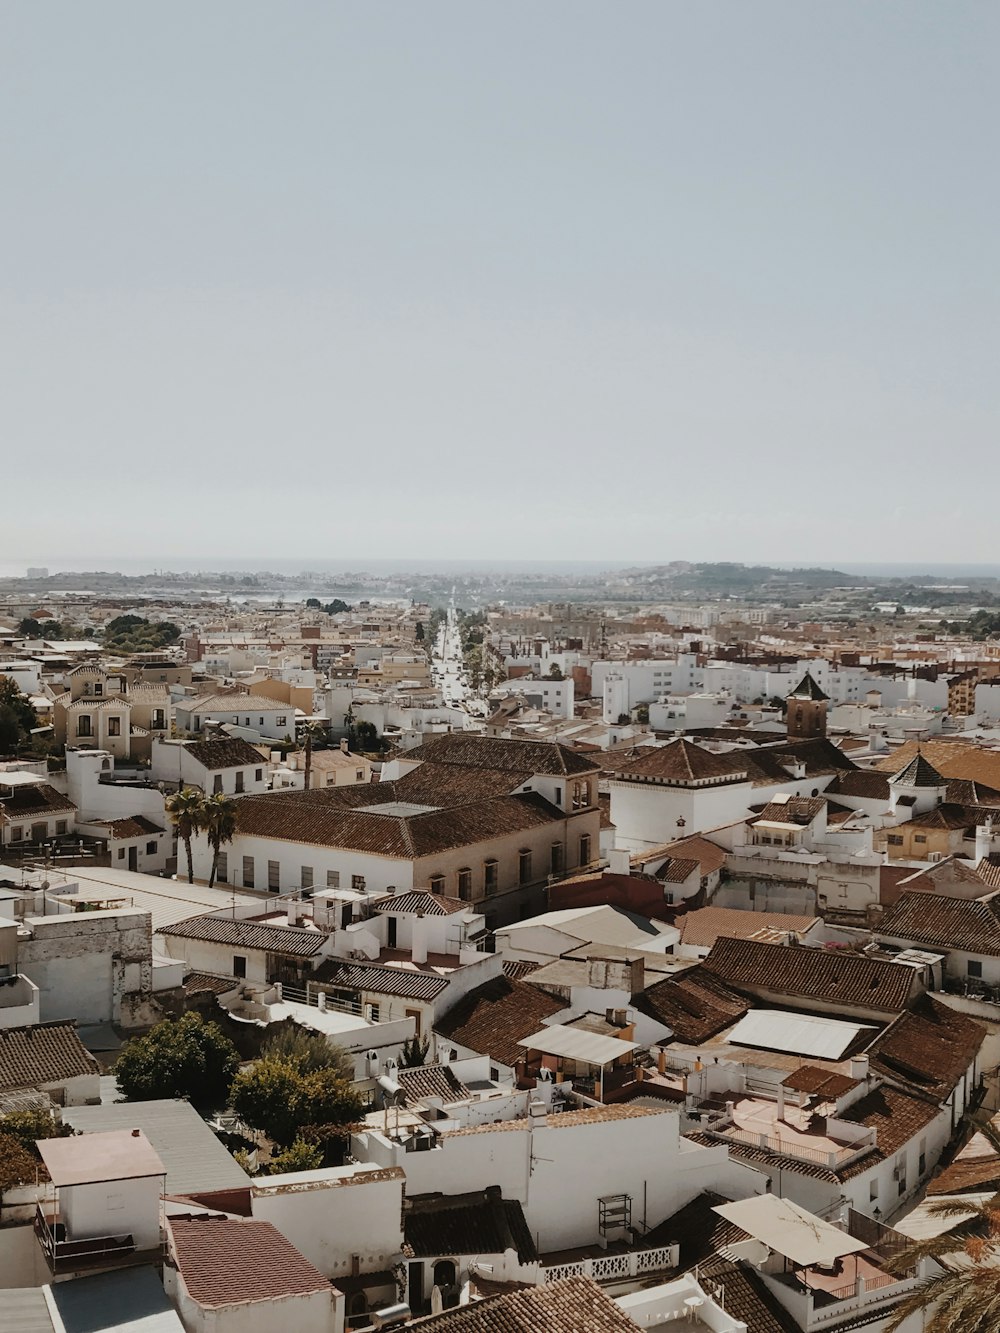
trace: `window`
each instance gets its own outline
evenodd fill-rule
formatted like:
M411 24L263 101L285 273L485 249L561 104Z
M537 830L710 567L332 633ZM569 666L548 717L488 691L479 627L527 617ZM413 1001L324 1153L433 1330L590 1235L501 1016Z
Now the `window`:
M563 798L563 790L561 786L555 788L555 804L561 806Z
M893 835L889 834L887 840L889 845L896 846L902 846L904 841L902 835Z
M922 1138L919 1144L918 1173L921 1177L926 1172L926 1138Z
M878 1199L879 1195L879 1183L877 1179L872 1179L870 1183L870 1201L874 1201Z
M217 880L221 883L228 883L228 856L226 852L220 851L218 856L217 869Z
M335 870L328 870L326 874L326 885L328 889L338 889L340 886L340 872Z
M125 855L125 848L119 847L117 850L117 859L124 859Z
M356 769L356 781L361 783L364 779L364 769Z
M260 716L258 725L262 727L264 724L265 719ZM250 720L248 717L247 722L249 726Z
M415 1021L415 1035L419 1040L421 1036L421 1011L417 1009L405 1009L404 1013L406 1017L412 1017Z
M284 715L275 717L275 724L278 726L285 726L287 723L287 716ZM262 726L264 720L262 717L261 722Z
M243 856L242 861L242 879L243 887L255 888L255 873L254 858L251 856Z
M64 820L57 820L55 824L55 831L56 835L65 835L67 832L67 821L63 819Z
M915 843L921 844L925 844L927 840L926 835L916 834L914 838Z
M366 884L365 876L356 874L353 874L351 878L351 885L353 891L362 892L365 890Z
M341 909L341 928L346 928L351 924L353 914L351 904L344 904Z
M272 860L268 860L268 890L277 892L280 888L280 865L278 861Z
M233 954L233 976L237 978L245 978L247 974L247 960L245 956L237 955Z
M444 895L446 880L444 874L436 874L429 877L429 887L431 892L440 895Z
M146 843L145 848L145 854L151 856L156 854L158 843L154 840Z
M262 768L257 768L255 771L255 781L260 783L263 779L263 772Z
M22 826L12 826L11 831L11 842L18 842L22 840L23 836L23 830Z
M378 1003L370 1003L365 1006L365 1017L372 1022L378 1022L380 1010Z
M108 720L108 736L121 736L121 718L112 716Z
M586 808L589 803L589 785L585 782L575 782L573 786L572 805L574 810Z
M498 860L490 858L484 862L484 892L490 894L496 891L498 883Z
M301 866L300 871L300 887L303 889L312 889L314 881L314 871L312 866Z
M519 853L519 884L524 885L530 883L532 876L532 854L530 849L522 849Z
M579 858L581 867L590 864L591 854L591 836L583 833L580 837L580 854Z
M461 900L467 901L471 899L472 895L472 871L468 867L459 869L458 874L458 895Z
M553 843L551 847L550 860L550 874L558 874L562 873L563 867L563 847L561 843Z
M244 792L245 786L244 774L242 771L238 771L235 776L235 793L240 794Z
M82 715L77 720L77 737L88 737L92 736L92 718L88 715Z
M154 709L152 716L152 729L165 729L166 723L164 710L160 709Z
M215 774L213 778L213 794L220 794L223 790L223 779L221 774Z
M969 978L976 979L981 979L983 974L983 966L981 961L970 959L967 963L967 974Z

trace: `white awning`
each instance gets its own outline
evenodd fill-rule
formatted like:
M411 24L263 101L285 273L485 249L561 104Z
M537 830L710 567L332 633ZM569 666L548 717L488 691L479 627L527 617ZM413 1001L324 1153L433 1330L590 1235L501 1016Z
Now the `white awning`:
M521 1047L542 1053L600 1066L606 1065L638 1049L638 1043L627 1041L577 1028L554 1024L517 1043Z
M787 1200L769 1193L714 1207L715 1212L796 1265L803 1267L818 1265L830 1268L838 1258L867 1249L868 1245Z
M870 1033L873 1038L877 1029L871 1026L809 1015L763 1009L752 1009L740 1020L727 1038L731 1044L748 1046L818 1058L839 1060L862 1034Z

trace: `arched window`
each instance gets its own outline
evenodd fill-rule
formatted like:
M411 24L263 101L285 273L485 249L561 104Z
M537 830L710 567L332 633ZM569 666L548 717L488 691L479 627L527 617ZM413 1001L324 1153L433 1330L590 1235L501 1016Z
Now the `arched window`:
M434 1286L450 1287L455 1285L457 1278L457 1271L455 1262L447 1259L437 1261L434 1265Z

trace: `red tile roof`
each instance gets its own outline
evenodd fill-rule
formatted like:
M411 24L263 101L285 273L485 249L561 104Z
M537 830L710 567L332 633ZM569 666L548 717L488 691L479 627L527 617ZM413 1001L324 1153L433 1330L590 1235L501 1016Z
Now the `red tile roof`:
M680 930L682 943L694 946L711 947L720 936L739 938L752 938L763 932L804 932L814 925L818 918L811 916L749 911L709 906L678 916L675 923Z
M409 1326L425 1333L543 1333L618 1333L636 1333L637 1325L591 1278L578 1276L500 1295L415 1321Z
M877 932L880 936L903 940L939 949L956 949L978 955L1000 958L1000 905L996 898L968 900L948 897L934 893L910 890L903 892L896 903L883 916Z
M502 976L494 979L468 993L435 1024L438 1034L480 1054L485 1054L505 1065L512 1067L525 1056L517 1043L540 1029L546 1019L565 1008L564 1002L551 997L529 983Z
M81 1042L74 1023L52 1023L0 1030L0 1090L19 1088L36 1088L76 1077L97 1074L99 1070L98 1063Z
M193 1301L206 1308L275 1300L321 1292L332 1293L330 1282L269 1222L201 1216L169 1219L173 1253L181 1276ZM287 1328L289 1319L294 1323L292 1311L286 1309L281 1323Z

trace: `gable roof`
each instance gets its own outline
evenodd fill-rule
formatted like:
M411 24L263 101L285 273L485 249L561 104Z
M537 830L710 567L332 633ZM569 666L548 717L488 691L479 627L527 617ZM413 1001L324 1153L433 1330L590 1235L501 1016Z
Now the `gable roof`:
M0 797L0 823L15 823L22 820L76 810L75 804L49 784L45 782L25 783L11 788L11 795Z
M175 710L187 713L209 712L238 713L258 713L277 712L293 716L297 710L293 705L271 699L263 695L251 694L247 692L235 692L233 693L218 693L178 698L174 701Z
M537 1333L541 1330L549 1333L635 1333L638 1326L592 1279L582 1276L574 1276L492 1297L414 1321L410 1327L431 1333Z
M389 914L404 913L419 913L426 916L445 916L464 911L475 911L474 904L419 888L405 893L387 895L371 902L370 906L377 911Z
M554 998L529 983L501 976L483 984L467 994L434 1025L439 1035L477 1053L487 1055L510 1068L524 1058L524 1051L517 1043L542 1028L544 1021L565 1008L564 1002Z
M265 760L257 749L244 739L232 737L188 742L184 748L193 759L207 770L214 771L237 767L264 766Z
M867 1052L872 1069L889 1079L909 1084L912 1089L941 1101L948 1097L960 1079L971 1066L986 1036L986 1027L926 994L919 999L913 1009L905 1012L883 1032Z
M468 1089L458 1078L449 1064L435 1064L408 1068L399 1068L394 1076L405 1093L408 1102L434 1098L446 1103L468 1099L472 1096Z
M818 1000L828 1004L885 1012L902 1012L919 988L919 979L915 970L905 965L848 952L719 937L702 966L735 989L759 990L803 1000Z
M98 1074L98 1063L81 1042L74 1023L53 1022L38 1025L4 1029L0 1029L0 1090L41 1087L76 1077Z
M559 743L554 742L490 737L477 733L456 732L426 738L418 748L409 752L411 758L432 760L436 763L509 771L523 771L533 774L557 776L587 775L599 771L599 765L589 758Z
M697 1045L727 1028L744 1016L750 1008L749 1001L732 991L716 976L699 966L687 970L675 978L668 978L649 987L632 999L636 1008L669 1028L676 1039L686 1044Z
M312 957L322 951L325 936L317 930L261 924L257 922L207 916L196 916L159 929L160 934L297 957Z
M450 985L448 977L431 972L423 972L407 968L348 962L337 959L328 959L311 975L315 981L348 990L428 1001L433 1000Z
M270 1222L201 1215L167 1219L177 1266L191 1299L203 1308L217 1308L231 1305L284 1299L331 1290L330 1282ZM291 1306L284 1316L294 1319Z
M957 949L977 955L1000 958L1000 903L996 897L969 899L955 898L913 888L902 892L896 903L885 912L877 928L877 934L926 945L933 948Z
M764 912L709 906L679 915L675 921L681 932L681 943L692 946L711 947L719 937L749 938L805 932L815 925L818 918L811 916Z

